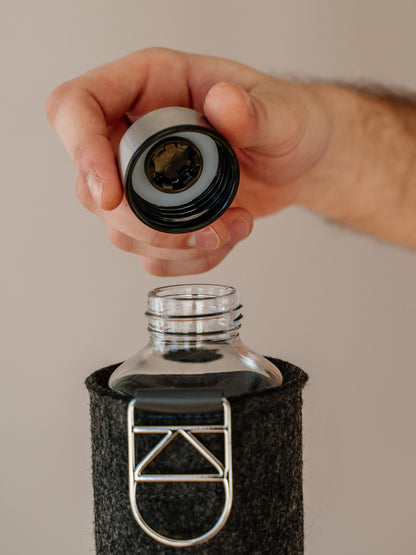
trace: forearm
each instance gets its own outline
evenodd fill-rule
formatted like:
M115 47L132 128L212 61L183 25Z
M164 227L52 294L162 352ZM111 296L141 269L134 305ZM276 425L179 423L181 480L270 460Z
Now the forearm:
M333 219L359 230L389 241L416 248L416 105L409 101L385 94L378 96L336 86L310 85L325 103L330 122L331 135L326 153L310 174L309 184L299 189L299 203Z

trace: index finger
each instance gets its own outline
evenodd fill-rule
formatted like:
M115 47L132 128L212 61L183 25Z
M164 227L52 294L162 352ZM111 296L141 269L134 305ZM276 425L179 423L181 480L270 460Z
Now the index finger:
M60 137L72 159L82 180L88 183L98 205L105 210L114 209L121 201L123 194L116 163L115 151L111 141L109 124L123 118L124 114L133 103L144 85L146 76L146 57L142 61L142 68L138 62L134 76L128 69L131 64L127 58L96 69L55 89L48 99L46 109L48 118ZM124 123L125 129L128 123Z

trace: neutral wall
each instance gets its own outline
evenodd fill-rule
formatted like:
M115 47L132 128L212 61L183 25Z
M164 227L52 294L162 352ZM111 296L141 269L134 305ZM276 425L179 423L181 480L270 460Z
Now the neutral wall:
M74 193L75 169L45 119L42 105L55 85L88 69L139 48L155 45L230 57L274 73L352 80L360 78L416 89L415 1L361 0L211 1L144 1L72 0L68 2L41 0L33 2L3 4L1 23L1 221L1 426L2 430L0 544L1 554L75 555L93 552L88 407L83 380L94 368L125 358L145 343L145 293L154 286L181 281L148 276L135 257L117 251L107 240L104 226L79 204ZM253 234L221 266L206 275L182 279L233 284L239 288L245 305L244 338L254 349L299 363L309 374L304 413L306 529L308 555L409 555L416 552L414 528L415 471L415 394L416 254L347 231L301 209L291 209L257 222Z

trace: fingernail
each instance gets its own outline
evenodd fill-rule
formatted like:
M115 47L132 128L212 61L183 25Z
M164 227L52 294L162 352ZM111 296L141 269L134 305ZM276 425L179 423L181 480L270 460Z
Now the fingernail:
M250 234L251 228L249 223L244 217L240 216L233 220L230 226L228 237L228 243L236 243L242 240Z
M98 207L100 207L101 203L102 190L103 184L103 179L93 170L89 175L87 179L87 183L90 190L92 196Z
M219 247L220 243L220 239L218 235L212 227L208 227L201 230L194 232L189 238L187 242L188 247L193 248L215 249Z

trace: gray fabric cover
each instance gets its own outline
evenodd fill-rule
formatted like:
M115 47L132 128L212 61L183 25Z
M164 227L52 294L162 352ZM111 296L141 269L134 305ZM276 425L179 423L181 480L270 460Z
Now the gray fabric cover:
M271 359L283 373L283 385L279 388L231 399L234 489L234 502L229 519L220 533L208 542L195 547L181 548L168 547L155 541L142 531L131 514L128 490L127 430L126 415L129 399L108 389L108 378L117 365L96 371L85 381L90 394L96 549L99 555L144 554L263 554L303 554L302 431L302 389L308 377L303 371L287 362ZM207 531L217 520L221 512L224 498L222 485L213 483L163 483L138 485L140 511L150 525L157 531L168 536L182 538L194 537ZM212 467L185 441L180 438L175 440L151 464L150 472L212 472ZM221 422L221 415L166 415L141 413L136 410L136 422L143 424ZM199 437L218 457L222 457L222 434ZM160 439L153 436L141 436L136 448L143 449L142 456Z

